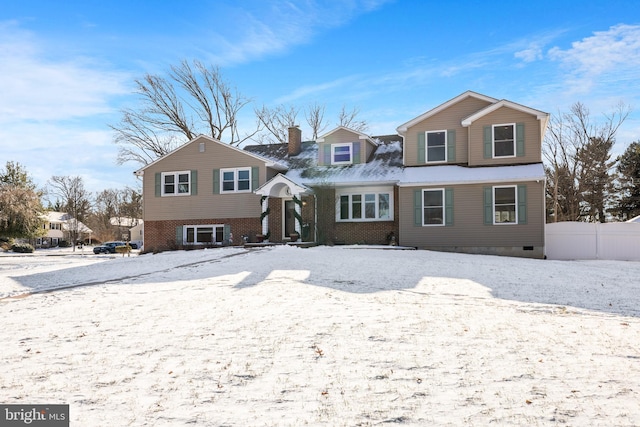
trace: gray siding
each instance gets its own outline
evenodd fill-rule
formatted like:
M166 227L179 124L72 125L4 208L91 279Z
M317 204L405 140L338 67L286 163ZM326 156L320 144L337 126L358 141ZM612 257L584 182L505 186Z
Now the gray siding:
M144 206L144 221L151 221L186 219L213 218L241 218L260 217L260 197L252 193L224 194L213 194L213 170L218 169L242 167L258 167L259 175L259 185L266 183L267 169L263 161L225 145L205 138L198 138L181 148L177 152L158 161L144 170L143 180ZM197 195L155 197L155 173L162 172L181 171L184 170L197 170ZM201 142L205 143L205 151L200 153L199 148Z
M425 163L418 163L418 146L417 135L426 131L445 130L456 130L456 158L455 163L468 163L468 128L461 126L462 120L490 104L491 103L472 97L468 97L440 112L409 128L405 135L404 145L405 165L410 166L422 165Z
M428 187L401 187L399 193L399 229L401 245L448 250L453 248L492 247L496 248L533 246L539 248L544 246L544 181L513 184L527 185L527 224L503 225L484 225L484 209L483 188L492 185L491 183L448 186L454 189L454 220L452 226L415 226L414 221L414 190ZM508 183L500 183L500 185L511 185Z

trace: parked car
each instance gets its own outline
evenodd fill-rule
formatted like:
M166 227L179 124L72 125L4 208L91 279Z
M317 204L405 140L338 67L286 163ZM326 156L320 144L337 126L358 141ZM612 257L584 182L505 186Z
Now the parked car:
M125 246L126 244L125 242L121 241L113 241L109 242L106 242L103 244L99 246L94 247L93 250L94 254L107 253L116 253L116 249L114 249L118 246Z

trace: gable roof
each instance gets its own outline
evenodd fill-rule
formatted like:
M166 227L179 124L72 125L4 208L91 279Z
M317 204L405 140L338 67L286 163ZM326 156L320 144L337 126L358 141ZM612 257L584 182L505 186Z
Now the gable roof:
M545 120L549 118L549 114L532 108L503 99L484 108L462 120L462 126L467 127L471 125L476 120L483 117L492 112L500 108L505 107L526 113L531 115L535 115L538 120Z
M411 120L397 127L397 131L402 135L408 130L408 128L432 116L469 97L471 97L492 103L492 104L498 102L498 99L494 98L471 91L467 91L434 108Z
M317 138L316 142L324 142L326 137L338 131L342 130L347 131L356 135L357 135L359 140L365 140L369 142L375 146L378 144L369 136L365 134L343 126L339 126L334 129Z
M200 135L195 138L180 146L170 152L137 170L133 172L137 176L141 176L144 174L144 170L169 157L174 155L184 148L202 139L218 144L241 153L252 157L264 162L266 166L274 169L283 171L287 169L286 165L279 163L246 150L244 150L222 142L206 135Z

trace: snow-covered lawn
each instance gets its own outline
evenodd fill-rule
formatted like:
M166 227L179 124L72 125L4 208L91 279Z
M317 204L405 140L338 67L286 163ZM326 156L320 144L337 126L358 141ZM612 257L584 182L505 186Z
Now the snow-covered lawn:
M373 425L396 422L405 425L573 425L640 426L640 263L599 261L565 262L431 252L344 247L298 248L284 246L260 249L230 248L136 256L0 256L0 356L0 403L69 403L72 426L156 426Z

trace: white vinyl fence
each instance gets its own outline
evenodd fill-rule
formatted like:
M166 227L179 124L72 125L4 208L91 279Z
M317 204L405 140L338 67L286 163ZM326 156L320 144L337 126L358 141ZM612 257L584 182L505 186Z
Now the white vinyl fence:
M561 260L579 259L584 260L598 259L607 260L621 260L640 261L640 223L604 223L560 222L546 224L545 241L545 251L548 259Z

